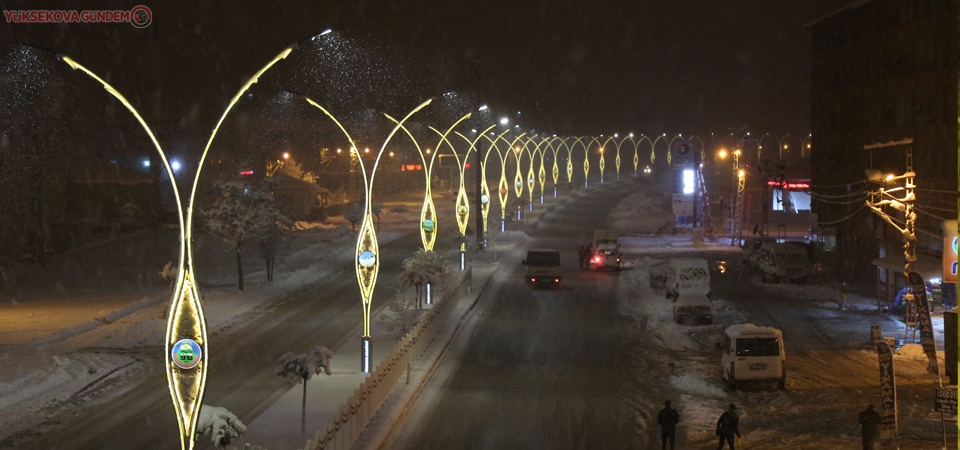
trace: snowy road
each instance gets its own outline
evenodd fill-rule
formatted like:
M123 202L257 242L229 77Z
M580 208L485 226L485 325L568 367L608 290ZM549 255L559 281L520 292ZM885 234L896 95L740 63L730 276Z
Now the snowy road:
M521 280L520 250L504 258L502 270L471 319L470 331L460 336L383 448L393 449L502 448L660 448L656 414L668 398L681 413L677 448L715 448L714 424L729 402L738 405L745 445L752 449L860 449L857 414L869 402L879 402L877 355L868 342L871 324L881 324L885 336L903 336L902 324L876 311L874 300L850 295L846 311L838 310L833 287L763 284L753 272L741 266L739 248L715 247L705 250L664 246L624 247L634 268L617 273L597 273L576 270L576 250L594 229L609 226L624 229L623 220L606 219L618 201L639 203L636 208L644 211L653 198L620 190L632 183L596 190L567 205L557 217L542 219L528 246L560 248L568 271L562 292L529 291ZM758 386L732 392L721 380L717 344L726 325L745 322L778 327L784 331L788 372L787 390ZM715 325L684 327L672 323L672 303L649 287L649 271L677 254L706 257L712 265ZM906 346L896 359L901 450L941 448L941 423L932 406L938 378L926 372L926 357L916 355L916 347ZM957 448L956 424L947 422L947 448ZM880 449L894 448L893 432L886 432Z
M639 448L630 401L622 392L644 389L635 378L630 354L637 343L632 340L632 320L617 311L617 272L597 273L577 270L576 250L588 241L593 229L606 227L605 217L636 182L589 190L589 194L567 204L559 216L541 218L529 248L560 248L566 272L561 291L531 291L522 280L522 248L502 258L500 274L477 316L470 335L457 342L460 347L445 362L424 393L421 402L410 412L408 425L393 441L391 448L418 449L482 448Z

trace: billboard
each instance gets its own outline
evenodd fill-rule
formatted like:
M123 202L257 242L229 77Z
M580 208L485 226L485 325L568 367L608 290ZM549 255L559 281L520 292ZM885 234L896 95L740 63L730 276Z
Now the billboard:
M943 277L942 281L945 283L958 283L958 221L954 220L950 220L943 223L944 240L943 259Z

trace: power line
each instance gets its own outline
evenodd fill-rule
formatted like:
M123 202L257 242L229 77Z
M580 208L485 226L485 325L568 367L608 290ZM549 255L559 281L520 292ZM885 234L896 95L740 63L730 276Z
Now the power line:
M936 207L928 205L920 205L924 208L925 208L942 211L954 213L955 213L956 215L957 211L956 209L952 209Z
M820 189L846 188L862 183L866 184L868 180L860 180L854 182L843 184L829 186L811 185L811 189L815 188Z
M839 223L847 220L851 218L865 208L866 208L866 204L865 204L849 215L841 219L835 221L827 222L820 222L820 225L831 225Z
M847 201L835 201L813 198L818 202L829 204L837 204L841 205L848 204L852 204L864 202L868 198L865 196L860 198Z
M939 193L943 193L956 195L960 194L960 192L956 191L937 190L933 189L929 189L919 188L915 187L914 189L918 191L930 192Z
M945 221L952 220L950 219L946 219L944 218L928 212L924 211L918 207L914 207L914 210L921 213L926 215L940 220Z
M846 194L833 195L810 193L811 197L818 198L839 198L850 197L858 195L864 195L862 194L868 191L865 189L863 189L852 193Z

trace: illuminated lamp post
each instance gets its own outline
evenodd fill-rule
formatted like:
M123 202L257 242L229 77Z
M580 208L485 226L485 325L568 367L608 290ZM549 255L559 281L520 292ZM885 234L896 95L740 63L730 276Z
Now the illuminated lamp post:
M421 213L420 230L424 251L432 251L435 244L438 224L435 205L432 198L432 172L433 164L436 160L437 155L441 153L441 146L446 140L446 135L462 121L470 117L469 112L452 125L445 133L441 134L440 140L428 163L423 151L415 138L406 127L391 117L387 116L401 128L413 142L418 151L425 168L425 192L424 203ZM425 297L427 306L432 304L432 286L428 281L425 286ZM462 199L458 197L457 206L466 205L466 196L461 184ZM450 146L452 151L456 154L451 144ZM429 147L425 153L430 154ZM440 133L431 127L435 132Z
M433 127L428 127L440 136L440 142L436 145L437 150L435 156L440 153L444 141L449 146L457 162L459 177L459 182L458 193L455 208L455 214L461 238L460 249L460 271L465 270L465 264L466 228L469 215L469 205L464 184L464 166L469 150L465 153L463 163L457 154L454 146L448 141L446 137L454 127L462 121L470 117L469 113L459 120L444 133L441 133ZM433 162L431 159L431 166Z
M664 139L666 143L666 135L664 132L662 135L657 137L656 139L651 142L651 155L650 160L651 164L655 164L655 150L656 144L660 139ZM669 154L669 145L668 147L668 156Z
M135 108L117 90L83 66L64 55L58 56L75 70L79 69L98 82L130 111L145 131L157 151L170 179L177 208L177 215L180 232L180 247L177 278L175 283L168 322L165 355L170 354L172 359L163 358L167 371L168 385L176 411L182 449L192 449L194 445L193 438L208 367L203 358L208 356L205 322L193 273L192 262L188 249L190 232L184 217L180 196L172 167L153 133ZM171 336L177 340L171 343Z
M553 197L556 198L557 196L557 185L559 177L558 154L559 149L559 145L554 146L554 142L558 141L558 140L562 142L562 138L554 136L554 137L548 144L548 148L551 150L553 157L551 172L553 183Z
M812 137L812 134L808 134L808 136L800 138L800 142L801 158L806 157L806 153L811 149L811 145L810 141Z
M572 183L573 166L572 161L572 154L573 150L572 145L568 144L567 141L571 137L566 137L561 140L562 145L566 148L568 156L567 160L566 169L566 173L568 181L568 189Z
M516 167L514 183L514 191L518 200L521 198L523 190L523 179L521 176L521 152L523 148L518 145L514 147L513 155L516 163ZM517 221L521 220L522 208L518 204L517 217Z
M599 147L599 164L601 179L600 178L601 184L604 182L604 173L606 165L605 160L604 150L609 142L613 140L616 145L616 142L613 137L608 137L601 145L600 141L596 138L591 138L591 142L596 142Z
M527 176L528 205L529 211L533 212L533 205L532 198L536 181L534 169L535 159L539 149L539 145L538 143L532 151L529 146L535 142L537 135L527 138L523 146L524 153L528 154L529 160L529 164ZM518 163L518 172L520 167Z
M482 224L476 232L483 235L477 240L483 243L483 247L486 247L487 219L489 208L489 192L486 180L485 166L485 162L479 155L476 159L479 167L478 171L480 178L477 183L480 188L476 194L479 198L481 209L479 217L482 217ZM472 141L461 133L454 132L459 136L466 141L469 147L460 166L461 174L461 184L463 183L464 173L469 160L469 155L471 151L481 155L476 143L489 131L496 126L492 125L478 134L476 138ZM466 250L461 245L461 251ZM467 211L467 216L469 216L469 207Z
M583 142L587 139L586 135L585 137L574 137L574 142L571 146L571 150L578 144L583 148L585 157L583 165L583 168L585 176L585 187L589 186L588 185L588 176L589 170L588 145Z
M540 187L540 204L544 203L544 192L546 180L545 161L547 150L551 142L557 138L555 137L546 137L541 140L536 149L538 154L540 155L540 162L537 174ZM544 146L545 142L548 146Z
M388 135L376 156L371 173L368 179L362 158L358 158L365 189L365 210L355 252L354 264L363 304L363 333L361 345L361 372L370 373L372 365L372 352L370 330L371 308L372 295L376 284L379 265L378 244L373 220L371 195L378 165L387 145L406 120L421 109L431 103L432 99L422 103L411 111L399 122L387 114L386 117L397 124ZM350 143L352 147L357 148L356 143L340 122L327 110L307 97L310 104L320 109L339 127Z

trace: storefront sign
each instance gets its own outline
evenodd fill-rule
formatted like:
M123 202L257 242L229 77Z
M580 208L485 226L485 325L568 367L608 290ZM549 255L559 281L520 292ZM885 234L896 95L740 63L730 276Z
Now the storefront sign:
M892 351L885 341L877 344L880 374L881 402L881 429L896 429L897 425L896 394L894 372L894 365Z
M943 222L944 239L943 260L943 282L948 283L958 283L958 221L952 220Z
M935 406L935 411L946 413L955 414L957 413L957 390L956 385L952 387L942 388L938 388Z
M926 294L926 286L922 277L917 272L910 272L908 277L916 302L918 317L918 321L917 326L920 332L922 346L929 361L928 370L933 374L939 374L939 368L933 329L929 304Z

